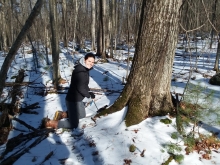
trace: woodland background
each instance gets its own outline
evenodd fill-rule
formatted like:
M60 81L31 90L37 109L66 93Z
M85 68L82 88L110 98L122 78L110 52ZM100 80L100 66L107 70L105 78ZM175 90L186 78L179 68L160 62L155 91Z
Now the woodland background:
M128 79L128 70L125 78L128 82L123 94L124 100L119 100L116 108L111 108L109 111L113 112L124 107L129 101L131 109L136 106L132 104L144 105L137 107L141 109L148 107L146 111L128 125L132 125L141 121L147 116L151 115L153 116L166 114L171 109L172 105L169 93L172 61L175 47L177 31L183 43L181 48L188 52L191 50L197 50L197 41L199 36L202 40L209 37L210 41L209 46L212 50L212 44L214 40L218 40L219 32L219 0L210 1L206 0L187 0L174 2L172 7L165 6L173 3L169 1L163 2L148 2L137 0L80 0L59 0L39 1L22 0L18 1L14 0L8 1L2 0L0 8L1 25L0 34L0 49L6 57L1 68L0 93L1 95L4 88L8 70L15 56L17 51L22 45L31 44L33 56L36 61L36 67L38 67L38 58L45 58L49 66L48 55L52 53L53 78L54 88L58 89L60 80L61 80L59 65L59 60L60 46L68 49L69 46L73 48L67 51L70 55L74 55L74 50L84 52L94 51L104 62L108 58L114 58L114 53L119 49L128 49L127 63L133 58L128 56L130 48L135 47L137 50L134 61L139 65L144 64L150 60L151 64L144 66L154 68L153 71L146 70L142 72L135 64L131 70L135 72ZM218 74L219 66L220 46L218 45L215 63L213 68ZM128 91L134 91L132 86L136 86L137 91L146 91L133 97ZM87 41L91 41L91 48L90 50L85 46ZM150 82L143 86L143 83L135 82L137 78L144 82ZM151 79L155 75L160 75L156 77L157 81L156 85ZM13 95L17 95L12 93L12 104L15 104L16 100ZM162 15L158 15L157 9L166 13ZM158 25L157 16L157 15L162 18ZM158 86L165 87L158 92ZM139 114L137 109L133 108L134 113ZM143 97L148 97L145 104ZM142 99L135 100L136 96ZM74 41L72 45L68 43ZM192 40L195 44L190 44ZM154 113L152 109L157 109ZM163 110L158 109L163 108Z
M66 50L66 55L75 56L78 52L82 53L91 52L95 53L99 62L109 62L110 59L118 61L117 56L126 49L126 56L128 57L123 60L127 62L127 73L123 80L126 85L121 95L114 105L100 113L97 117L107 113L112 113L120 110L127 105L129 110L125 118L128 126L134 125L139 123L150 116L164 115L173 108L184 108L180 102L178 94L170 96L170 82L172 71L172 62L176 48L183 51L191 58L191 54L199 57L197 42L202 41L208 46L210 51L217 47L213 47L213 43L218 41L215 61L213 68L217 76L219 73L219 60L220 54L219 29L220 5L218 0L185 0L181 1L171 0L157 1L133 0L50 0L46 1L40 0L0 0L0 47L1 55L5 57L0 73L1 116L0 125L4 127L10 117L22 123L31 129L36 130L13 116L21 110L17 101L20 86L31 84L33 82L22 82L24 77L24 71L21 67L21 69L16 77L15 83L6 82L8 69L12 66L12 61L16 63L15 57L19 48L23 55L32 53L35 64L35 71L39 66L39 59L43 58L47 63L48 67L52 67L53 90L57 93L60 89L60 84L65 83L65 79L61 77L59 68L61 48ZM3 91L6 86L12 86L12 92L5 96ZM178 133L183 134L181 124L177 122ZM130 56L130 49L136 48L134 56ZM198 67L193 67L190 72L199 72ZM31 50L25 50L26 45L31 45ZM24 107L22 110L35 107L35 105ZM48 56L52 56L52 64L49 60ZM130 75L129 73L130 63L132 63ZM176 111L177 119L180 112ZM177 39L179 45L176 47ZM166 59L171 59L168 63ZM194 78L189 76L189 80ZM143 65L143 68L137 67ZM190 105L192 110L194 106ZM160 110L163 106L165 109Z

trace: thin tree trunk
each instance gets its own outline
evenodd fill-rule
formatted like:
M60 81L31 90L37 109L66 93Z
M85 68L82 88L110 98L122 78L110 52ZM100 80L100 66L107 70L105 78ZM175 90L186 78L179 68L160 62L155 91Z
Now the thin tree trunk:
M106 7L106 0L99 0L99 24L97 38L97 55L103 57L101 58L106 59L106 55L105 38L105 31L106 27L105 23Z
M130 7L129 9L130 1L131 0L127 0L127 4L128 2L127 7L127 44L128 48L127 63L126 76L126 80L127 80L129 73L129 67L130 61L129 57L130 51L130 9L129 11Z
M212 7L212 13L213 11L212 16L212 22L213 26L215 26L216 16L216 12L217 4L218 0L215 0L215 1ZM213 42L214 31L215 31L213 27L212 26L211 35L210 48L211 50Z
M110 34L110 58L113 58L113 49L114 45L112 44L114 44L113 40L114 40L115 23L115 15L116 9L115 11L116 0L112 0L110 3L110 13L111 11L110 17L111 21Z
M125 4L124 6L125 3L125 0L122 0L121 4L122 3L121 5L122 7L121 11L122 9L121 13L122 12L121 16L119 20L120 23L119 24L118 32L117 39L118 37L118 42L121 43L121 39L122 27L123 23L124 11L125 6L124 8Z
M91 49L93 52L96 48L95 43L95 24L96 20L95 22L96 18L96 17L95 13L96 15L95 10L95 0L91 0L91 8L92 16L91 31Z
M58 80L59 80L61 76L60 77L59 66L59 46L58 42L57 19L57 9L56 0L49 0L50 14L50 21L52 36L51 44L52 50L52 55L53 71L53 82L56 89L57 89L59 84L58 85Z
M2 22L1 20L2 24L2 27L1 25L2 29L1 32L2 30L2 43L3 51L6 52L8 51L8 48L6 40L7 39L6 32L6 25L5 12L1 12L1 16L2 20L1 18ZM4 3L3 2L2 6L5 7Z
M105 36L106 32L106 0L101 0L102 2L100 3L102 3L101 7L102 5L101 14L101 19L100 17L101 21L102 35L102 52L101 56L104 60L106 57L106 34Z
M62 14L63 18L62 16L63 20L64 32L64 40L63 38L64 42L64 47L68 47L68 43L67 30L67 19L66 4L66 0L63 0L62 3Z
M99 18L98 21L97 36L97 50L96 54L97 56L101 56L102 54L102 50L103 52L102 47L103 49L102 42L102 25L101 21L102 17L102 3L101 1L103 0L99 0L99 12L97 13Z
M12 42L13 44L15 38L15 34L17 34L15 29L17 28L14 26L14 23L12 18L13 8L14 10L13 3L15 3L11 0L11 1L7 3L11 4L9 5L11 10L11 12L9 12L9 16L8 19L9 17L7 25L8 31L8 45L12 45Z
M26 35L30 29L35 19L38 15L40 12L43 2L43 0L37 0L37 1L31 13L25 23L25 24L21 30L14 43L10 49L8 54L5 59L1 68L0 75L1 79L0 80L0 96L2 93L3 89L5 85L5 82L7 75L8 70L11 64L11 63L15 57L17 51L21 45L23 40L24 40Z
M219 33L218 43L216 56L214 68L213 70L217 71L215 72L218 73L219 71L219 66L220 52L220 35Z
M75 0L75 8L74 21L73 35L73 39L76 43L76 28L78 16L78 0ZM74 2L73 1L73 3L74 3Z

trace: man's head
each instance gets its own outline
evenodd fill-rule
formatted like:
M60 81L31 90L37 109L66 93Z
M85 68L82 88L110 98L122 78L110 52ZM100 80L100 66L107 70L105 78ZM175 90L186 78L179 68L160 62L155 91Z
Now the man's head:
M95 59L95 55L92 53L87 53L84 58L86 67L89 69L91 69L94 65Z

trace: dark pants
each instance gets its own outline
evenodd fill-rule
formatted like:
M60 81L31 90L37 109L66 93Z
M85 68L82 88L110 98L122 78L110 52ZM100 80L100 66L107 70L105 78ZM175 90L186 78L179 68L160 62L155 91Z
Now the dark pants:
M83 102L70 102L66 100L66 104L68 115L68 119L59 121L58 124L58 128L65 128L70 129L77 128L79 123L79 119L84 118L86 116L84 104Z

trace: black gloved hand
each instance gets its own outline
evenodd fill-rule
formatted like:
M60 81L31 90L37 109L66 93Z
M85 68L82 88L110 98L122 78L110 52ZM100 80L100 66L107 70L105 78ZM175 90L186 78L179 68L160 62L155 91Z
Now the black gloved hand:
M89 92L90 95L93 100L95 98L95 94L93 92Z

